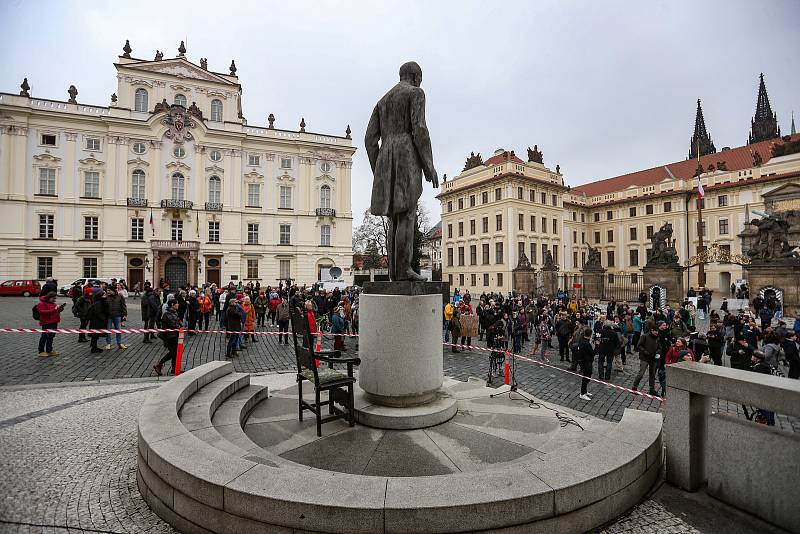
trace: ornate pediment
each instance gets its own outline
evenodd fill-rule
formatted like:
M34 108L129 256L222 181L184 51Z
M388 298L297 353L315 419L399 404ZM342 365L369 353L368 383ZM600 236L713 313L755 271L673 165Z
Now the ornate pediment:
M87 166L101 166L105 164L105 162L98 160L92 156L88 157L77 161L82 165Z
M156 62L130 63L124 65L125 69L169 75L179 78L221 83L228 85L236 85L236 84L201 68L182 58L177 58L170 60L164 60Z
M263 175L255 171L251 171L251 172L243 175L246 181L251 181L249 182L258 181L263 181L264 177Z
M285 174L279 175L276 179L279 181L290 182L294 182L295 178L288 174L284 173Z
M56 163L61 161L61 159L48 153L41 153L43 154L34 155L33 158L34 160L42 162Z
M182 106L177 106L173 105L166 109L166 115L161 122L169 128L165 134L165 136L177 144L182 144L186 141L194 139L193 135L189 129L195 127L196 123Z
M178 161L172 161L165 165L167 169L171 172L180 171L188 171L192 169L187 165L182 162Z
M149 166L149 163L139 157L127 161L128 165L143 166Z
M223 168L218 166L219 165L211 165L213 166L206 167L205 170L206 173L218 174L222 174L224 173L224 169Z
M320 175L315 178L317 181L321 181L335 183L335 180L331 175L327 174L323 174L321 175Z
M193 88L179 84L173 84L169 86L171 88L178 91L187 92L191 92Z

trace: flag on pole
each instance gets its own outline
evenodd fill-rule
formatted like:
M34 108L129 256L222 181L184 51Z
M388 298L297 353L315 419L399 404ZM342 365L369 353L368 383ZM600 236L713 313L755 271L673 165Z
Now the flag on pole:
M196 235L199 239L200 234L199 231L199 213L196 213Z
M152 208L150 212L150 217L149 222L151 229L153 237L155 234L154 220L152 210Z
M700 176L698 176L698 188L697 192L698 196L698 200L702 199L704 196L704 190L702 182Z

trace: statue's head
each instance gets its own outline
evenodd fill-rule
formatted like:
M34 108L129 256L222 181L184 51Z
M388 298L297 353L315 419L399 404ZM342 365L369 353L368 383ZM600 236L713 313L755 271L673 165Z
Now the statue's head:
M415 62L411 61L405 63L401 66L399 71L400 81L405 81L417 87L421 86L422 76L422 71L420 66Z

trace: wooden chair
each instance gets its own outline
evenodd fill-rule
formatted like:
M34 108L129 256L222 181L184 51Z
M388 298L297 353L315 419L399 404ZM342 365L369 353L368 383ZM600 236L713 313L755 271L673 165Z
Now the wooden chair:
M354 412L354 384L356 380L353 376L353 366L360 364L360 358L341 358L341 351L315 351L315 333L310 331L306 313L298 308L291 306L290 311L293 338L297 364L298 399L299 405L299 420L303 421L303 410L311 410L316 415L317 435L321 437L321 424L344 417L352 427L355 423ZM315 403L309 403L303 399L303 383L306 379L314 385ZM347 375L333 367L335 363L347 365ZM328 391L328 400L322 403L320 399L322 391ZM322 417L322 409L326 403L329 408L329 416ZM329 363L327 368L317 367L317 361Z

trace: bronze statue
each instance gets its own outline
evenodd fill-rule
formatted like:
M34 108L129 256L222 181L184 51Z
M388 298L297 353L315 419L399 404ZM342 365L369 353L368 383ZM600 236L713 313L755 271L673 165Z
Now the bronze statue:
M390 217L390 222L387 246L390 279L397 281L406 280L421 281L426 280L411 269L414 241L417 204L422 192L421 174L438 189L438 177L433 163L431 143L425 120L425 94L421 88L422 74L420 66L414 62L407 62L400 67L400 81L381 98L373 110L365 135L365 146L374 177L370 210L373 215Z
M542 164L543 162L543 152L538 150L538 145L534 145L534 147L532 150L529 146L527 149L528 155L528 162L534 162Z
M478 167L484 164L480 153L476 154L472 151L470 155L466 160L462 172L473 168Z
M672 237L673 233L673 229L671 223L664 223L657 233L656 231L650 239L653 245L649 255L647 265L678 265L678 255L675 246L675 241Z
M588 251L587 260L584 265L584 269L602 269L601 258L601 253L599 249L588 245Z
M553 256L552 252L549 249L544 252L543 257L543 265L542 270L557 270Z
M784 260L792 258L795 256L793 249L788 242L789 224L783 217L772 215L758 219L748 222L759 230L756 241L747 252L747 255L754 260L767 261Z

